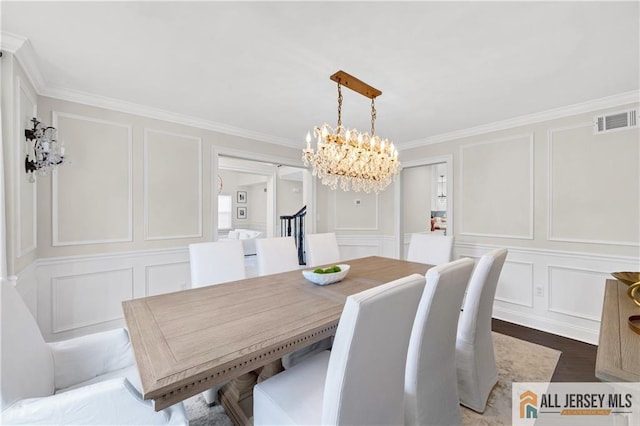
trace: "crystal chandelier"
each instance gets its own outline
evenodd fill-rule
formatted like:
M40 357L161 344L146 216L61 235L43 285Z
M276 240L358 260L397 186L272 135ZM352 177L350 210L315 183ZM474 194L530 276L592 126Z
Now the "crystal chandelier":
M341 190L347 191L351 189L355 191L378 192L382 190L397 176L400 165L397 151L392 142L375 135L375 121L376 117L375 100L382 92L342 71L339 71L330 77L338 85L338 120L335 130L326 123L319 127L314 127L314 136L317 141L315 152L311 147L311 134L307 133L306 139L307 145L302 157L305 166L313 168L313 175L319 177L322 183L335 190L339 183ZM356 129L348 129L343 127L341 118L342 98L341 86L343 85L371 99L371 133L361 133Z
M34 117L29 121L33 122L33 129L25 129L26 144L25 172L29 175L29 182L35 182L34 174L38 172L38 175L43 176L52 171L54 167L63 163L64 161L65 148L63 143L57 141L57 131L53 126L46 127Z

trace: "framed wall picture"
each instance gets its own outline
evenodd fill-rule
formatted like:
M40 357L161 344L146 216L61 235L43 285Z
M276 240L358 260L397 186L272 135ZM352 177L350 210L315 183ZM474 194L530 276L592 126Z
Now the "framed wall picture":
M246 219L247 217L247 208L245 207L237 207L237 219Z
M246 203L247 201L247 192L245 191L237 191L237 203Z

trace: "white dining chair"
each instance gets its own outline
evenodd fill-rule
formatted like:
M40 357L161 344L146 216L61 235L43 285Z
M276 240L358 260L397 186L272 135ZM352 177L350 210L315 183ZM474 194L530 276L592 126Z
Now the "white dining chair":
M407 357L405 376L405 425L460 425L462 421L457 388L455 355L456 351L456 333L462 299L474 265L473 260L466 258L429 269L426 275L426 286L418 307L411 333Z
M459 397L462 405L480 413L484 412L491 391L497 382L498 378L491 329L492 312L497 283L507 255L507 249L496 249L482 256L475 268L467 289L467 293L458 324L456 348L456 359Z
M306 266L313 267L338 263L341 259L338 245L335 233L322 233L318 234L310 234L306 235L306 243L305 247L306 257Z
M246 278L243 246L241 240L227 240L223 241L190 244L189 248L191 279L191 287L193 288L219 284L227 282L240 280ZM205 400L208 405L213 405L217 399L218 392L227 382L216 385L202 393Z
M152 402L143 400L128 333L124 328L93 334L53 343L45 342L33 317L15 288L9 281L1 280L1 374L0 378L1 412L2 424L54 425L104 425L108 424L131 425L188 425L187 413L182 402L155 413Z
M407 256L407 260L432 265L439 265L452 261L453 247L453 236L422 234L424 233L412 233Z
M341 315L332 350L323 352L254 386L254 422L255 426L268 425L346 424L353 425L398 425L403 423L403 390L405 362L411 329L420 297L424 289L425 279L422 275L415 274L348 297Z
M300 269L294 237L276 237L274 238L257 239L256 244L258 273L262 276ZM290 353L282 356L282 364L285 369L289 369L294 365L325 350L331 348L332 342L332 338L327 338Z
M241 241L237 240L227 240L224 241L189 244L189 248L191 279L191 286L195 288L210 285L239 280L246 278L243 247Z
M281 237L257 239L256 242L257 265L259 276L279 273L299 269L299 264L296 245L294 237Z

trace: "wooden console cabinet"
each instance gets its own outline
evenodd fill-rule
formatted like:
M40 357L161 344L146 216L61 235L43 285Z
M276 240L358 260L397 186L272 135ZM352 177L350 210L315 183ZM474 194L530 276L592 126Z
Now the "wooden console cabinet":
M628 286L616 280L607 280L606 284L596 362L595 376L602 381L619 382L640 382L640 335L632 331L628 325L628 316L640 314L640 310L627 295Z

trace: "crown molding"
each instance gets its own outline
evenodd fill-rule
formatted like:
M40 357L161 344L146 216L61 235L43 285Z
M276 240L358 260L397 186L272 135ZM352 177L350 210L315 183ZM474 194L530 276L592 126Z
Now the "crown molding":
M640 101L640 90L632 91L584 102L550 110L487 124L442 134L422 139L415 140L400 144L396 144L399 151L402 151L423 146L441 143L449 141L488 133L541 122L594 111L623 105Z
M14 54L18 51L27 40L26 38L9 32L1 31L0 34L0 48L4 51Z
M185 125L230 135L292 148L301 148L300 142L203 119L130 102L66 88L49 86L40 70L35 52L28 39L15 34L1 31L0 47L10 53L14 54L34 88L39 95L83 104ZM410 149L488 133L594 111L640 101L640 90L637 90L585 102L501 121L406 142L395 144L399 152Z
M40 95L49 97L117 111L175 123L217 132L229 135L295 148L300 148L300 142L240 128L208 120L168 111L122 100L106 97L72 89L57 87L48 87L41 91Z
M1 43L2 49L14 55L30 82L39 95L46 86L46 81L43 75L40 71L36 54L31 44L27 38L11 33L2 31L1 34Z

